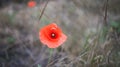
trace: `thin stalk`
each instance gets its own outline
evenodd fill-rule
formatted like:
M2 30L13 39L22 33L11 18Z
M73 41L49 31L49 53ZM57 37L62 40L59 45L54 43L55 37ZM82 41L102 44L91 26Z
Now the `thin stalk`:
M50 50L50 53L47 66L45 67L49 67L49 64L52 58L53 50L53 49L50 48L49 52Z
M105 6L105 10L104 19L104 25L107 26L107 16L108 4L108 0L106 0Z
M42 16L43 15L48 3L49 3L50 0L47 0L47 2L44 7L39 18L40 21Z

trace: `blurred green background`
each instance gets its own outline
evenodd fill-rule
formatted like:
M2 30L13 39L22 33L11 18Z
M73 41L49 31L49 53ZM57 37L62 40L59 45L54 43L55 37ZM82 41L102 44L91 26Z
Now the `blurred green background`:
M120 0L50 0L47 5L41 19L39 21L39 18L45 5L47 2L47 0L33 0L37 2L37 3L35 7L30 8L27 4L30 0L0 0L0 67L120 67ZM67 41L58 48L54 49L53 50L52 54L50 53L49 48L41 43L39 39L39 30L44 26L53 22L56 23L63 31L67 36L68 37ZM49 60L50 57L50 62Z

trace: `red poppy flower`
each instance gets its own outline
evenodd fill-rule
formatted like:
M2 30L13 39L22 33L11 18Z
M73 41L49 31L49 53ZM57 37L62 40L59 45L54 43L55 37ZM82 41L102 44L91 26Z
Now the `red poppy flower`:
M28 3L28 7L34 7L36 4L36 2L34 1L29 1Z
M50 24L42 28L39 33L39 37L42 43L46 45L50 48L57 48L58 47L66 41L67 37L67 36L63 34L61 29L54 23Z

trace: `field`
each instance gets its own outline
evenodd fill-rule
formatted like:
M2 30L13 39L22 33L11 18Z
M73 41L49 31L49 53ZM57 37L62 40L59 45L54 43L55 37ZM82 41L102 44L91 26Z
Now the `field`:
M13 0L1 0L0 3L0 67L120 67L120 7L119 5L120 1L118 0L87 0L37 0L33 0L35 3L35 5L31 7L28 3L31 0L17 0L19 1ZM54 23L58 25L58 26L66 36L67 37L66 41L56 48L50 48L46 45L41 42L39 33L42 28L50 24Z

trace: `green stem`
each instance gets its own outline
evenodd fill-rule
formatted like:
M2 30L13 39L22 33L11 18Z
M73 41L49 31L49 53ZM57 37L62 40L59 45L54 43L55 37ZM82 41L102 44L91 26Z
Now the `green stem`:
M53 49L51 47L49 50L50 55L49 56L48 62L46 67L48 67L52 57L53 51Z

